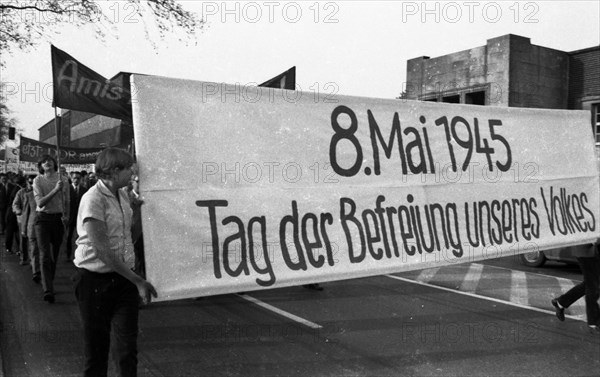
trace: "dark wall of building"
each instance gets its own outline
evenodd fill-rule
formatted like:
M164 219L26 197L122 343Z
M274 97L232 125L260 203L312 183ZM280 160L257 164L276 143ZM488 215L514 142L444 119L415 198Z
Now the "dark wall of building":
M133 128L130 126L124 125L120 125L114 128L91 134L85 137L71 141L71 147L76 148L95 148L99 147L112 146L126 149L130 149L133 138Z
M595 103L600 101L600 46L576 51L570 53L569 73L568 106L569 109L589 109L591 103Z
M567 94L569 79L569 58L568 53L548 48L532 45L529 38L511 35L510 40L510 52L509 107L522 107L567 109Z
M55 120L53 119L46 123L41 127L38 129L39 135L39 140L45 142L47 142L44 140L49 140L55 136L56 134L55 124Z

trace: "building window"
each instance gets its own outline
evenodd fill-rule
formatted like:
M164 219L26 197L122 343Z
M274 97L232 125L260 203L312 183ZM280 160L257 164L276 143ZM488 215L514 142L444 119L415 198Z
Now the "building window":
M465 103L467 104L480 105L485 105L485 91L479 91L475 92L467 93L465 95Z
M442 102L449 103L460 103L460 95L452 95L450 96L446 96L442 97Z
M428 98L422 100L424 101L432 102L436 102L438 101L436 97L431 97L433 98Z
M596 144L598 146L600 146L600 103L595 103L591 105L592 119L592 124L594 128Z

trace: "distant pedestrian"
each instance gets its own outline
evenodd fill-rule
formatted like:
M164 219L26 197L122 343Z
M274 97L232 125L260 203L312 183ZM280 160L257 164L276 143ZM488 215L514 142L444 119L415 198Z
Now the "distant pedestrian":
M88 183L88 172L85 170L81 170L80 172L81 182L80 184L85 188L87 189L89 188Z
M0 173L0 234L4 234L6 231L6 222L5 222L7 211L11 208L11 204L9 197L14 185L10 182L6 173Z
M25 217L25 211L27 204L27 194L33 191L32 182L33 184L33 177L29 177L24 180L24 187L18 191L12 205L12 209L17 218L18 228L20 236L19 249L20 247L20 261L21 265L26 265L30 259L29 252L27 232L27 220Z
M583 274L583 281L573 287L568 291L559 297L551 300L552 305L554 306L557 318L561 321L565 320L564 310L569 307L576 301L585 296L587 321L590 331L595 332L600 334L600 308L598 302L600 295L600 258L598 241L594 244L581 245L573 247L573 253L577 260Z
M76 171L70 173L71 180L70 191L70 207L69 222L66 243L66 259L71 262L73 255L72 256L73 237L76 232L77 214L80 202L83 195L87 190L83 185L81 181L81 174Z
M87 175L87 187L88 189L95 185L98 180L97 175L94 173L92 172Z
M119 376L137 376L137 346L139 303L140 297L143 304L150 302L152 296L156 297L156 290L151 284L133 271L135 260L131 231L133 211L132 206L140 206L142 201L131 201L124 189L128 184L132 175L133 157L123 149L107 148L98 155L95 166L96 173L100 179L94 186L89 188L82 198L79 209L77 223L78 240L74 263L78 270L74 277L75 291L84 329L85 376L106 376L107 371L112 330L114 342L112 354Z
M20 242L20 236L17 215L13 210L12 206L17 194L24 184L26 180L21 176L16 176L12 179L16 182L9 185L8 184L9 190L7 197L9 208L5 213L4 222L6 226L5 231L5 246L8 253L13 253L13 246L16 242L17 248L17 254L21 255Z
M65 226L68 224L69 206L70 201L68 180L58 173L57 161L49 155L44 155L38 163L39 176L34 179L33 186L37 215L35 227L41 262L41 273L44 301L54 304L55 296L53 284L58 256L63 238Z
M30 263L32 271L32 280L36 283L40 283L41 279L41 267L39 251L35 229L35 224L37 217L36 204L33 189L26 192L24 199L22 220L25 225ZM32 188L35 176L28 176L28 183Z

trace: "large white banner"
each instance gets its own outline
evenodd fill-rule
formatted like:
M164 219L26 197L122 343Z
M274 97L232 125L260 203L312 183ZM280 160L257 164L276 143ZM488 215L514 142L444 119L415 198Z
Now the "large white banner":
M133 114L141 190L144 198L143 223L148 279L158 288L159 301L345 279L468 262L594 241L598 237L599 179L588 112L489 107L339 96L256 87L247 87L146 76L134 76Z

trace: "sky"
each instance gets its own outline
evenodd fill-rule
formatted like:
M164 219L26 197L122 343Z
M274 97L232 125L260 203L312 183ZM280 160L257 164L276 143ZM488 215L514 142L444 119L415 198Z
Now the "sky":
M53 118L50 49L51 43L109 79L120 71L132 72L196 80L246 85L261 83L293 66L297 67L297 89L313 92L383 98L395 98L402 92L406 79L406 61L419 56L435 57L484 45L488 39L507 34L515 34L530 38L532 44L565 51L572 51L600 45L600 1L456 1L450 2L428 1L301 1L205 2L189 0L180 2L187 9L195 12L207 22L195 43L185 45L173 35L162 41L156 39L156 48L146 40L143 20L132 14L132 5L122 1L108 1L102 6L114 21L114 28L103 41L96 38L92 28L75 28L67 24L48 40L40 40L36 48L26 52L17 51L5 58L6 64L0 73L1 82L8 83L5 91L12 114L18 121L17 126L25 137L38 139L38 128Z

